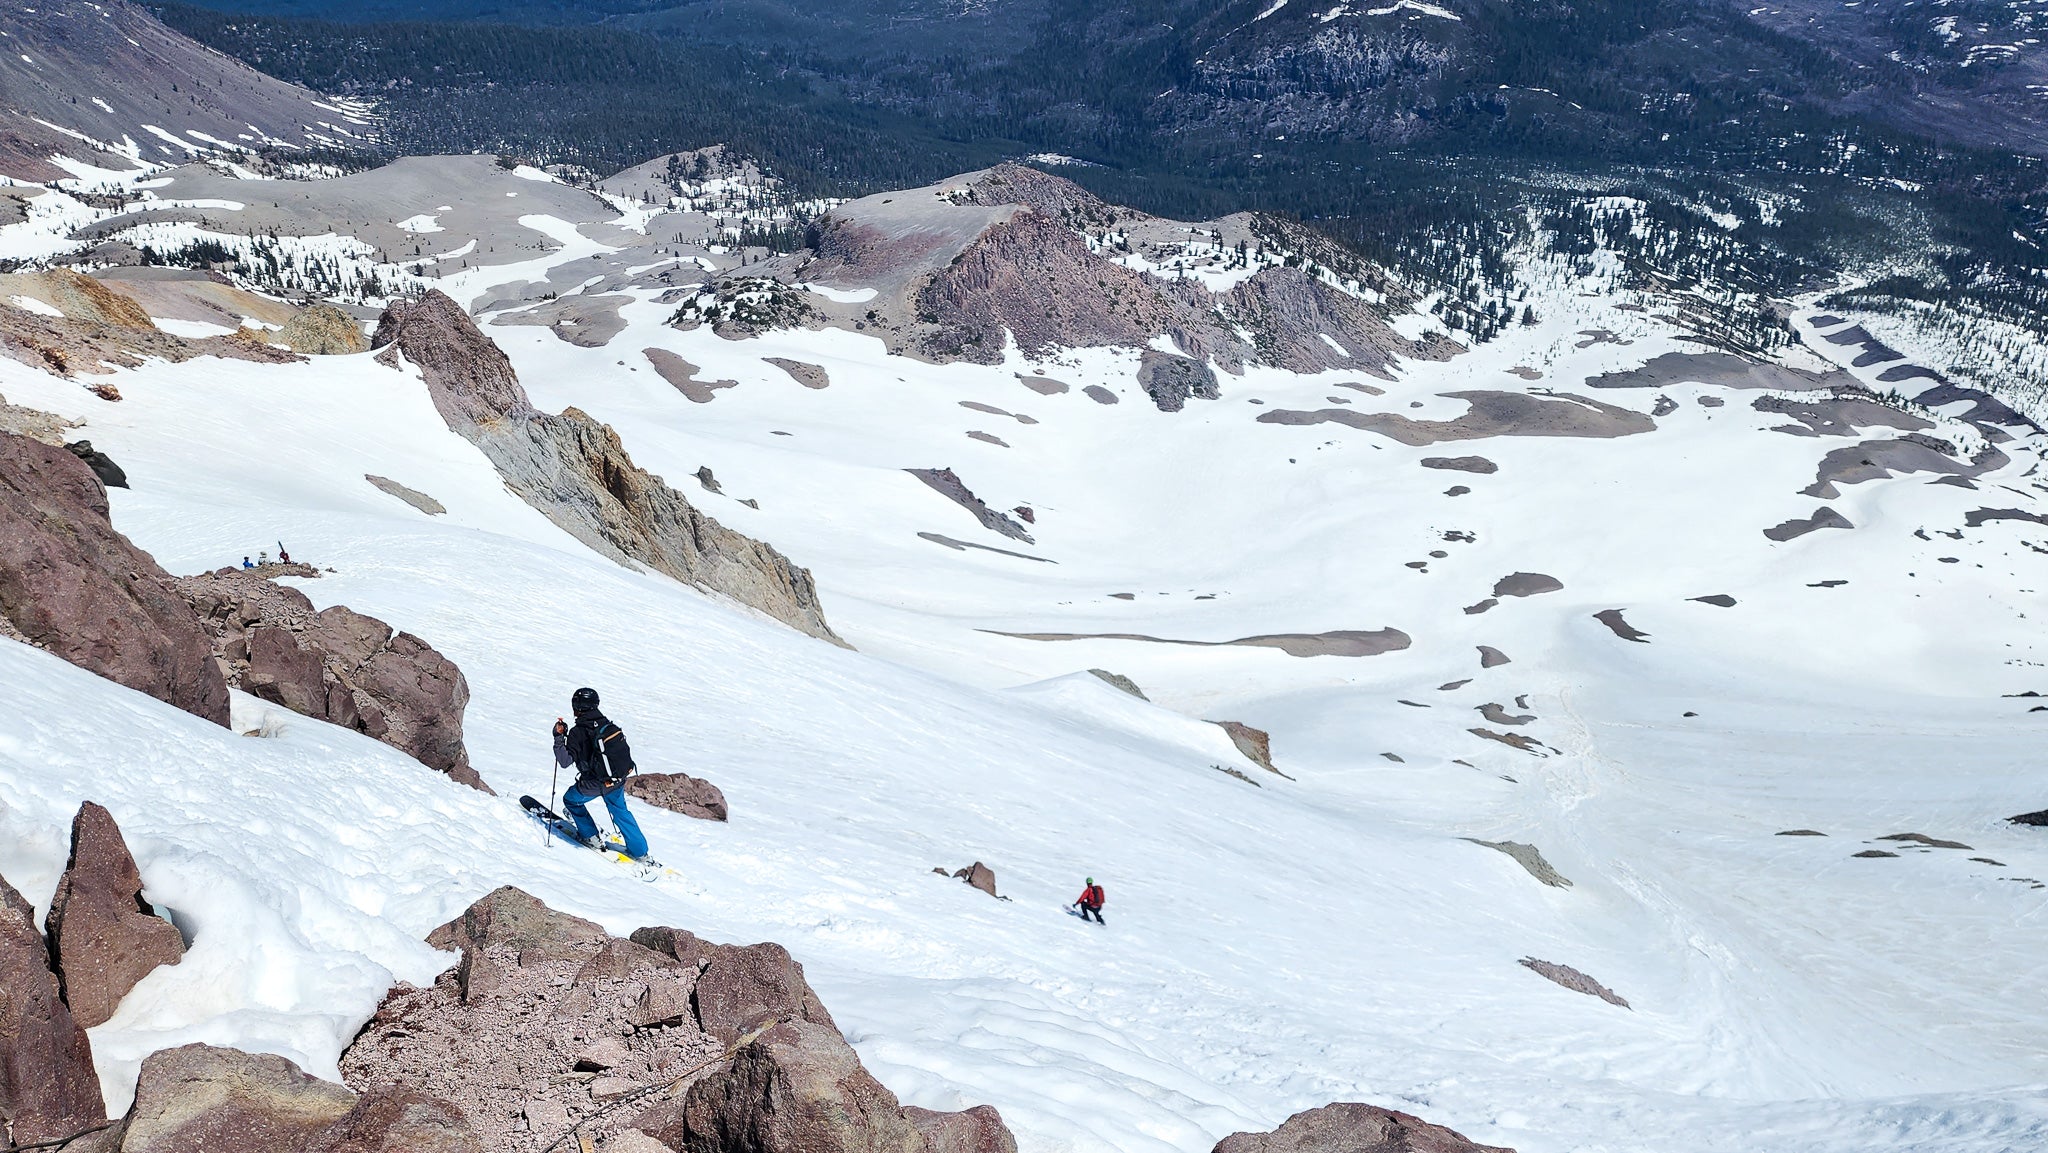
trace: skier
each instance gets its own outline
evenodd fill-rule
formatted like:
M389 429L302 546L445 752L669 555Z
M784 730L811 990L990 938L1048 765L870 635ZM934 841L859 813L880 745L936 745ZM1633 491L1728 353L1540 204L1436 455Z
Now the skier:
M1081 910L1082 918L1085 922L1092 913L1097 924L1107 924L1103 920L1101 911L1106 899L1103 888L1090 876L1085 882L1085 888L1074 906Z
M253 570L256 566L246 554L240 567L244 570Z
M623 731L600 712L598 692L587 687L576 690L570 703L576 719L573 725L558 718L553 729L555 758L559 767L575 765L580 776L562 798L567 813L575 824L578 837L589 847L602 848L598 830L585 805L601 796L624 845L626 855L637 860L646 857L649 848L636 820L627 809L625 779L636 767Z

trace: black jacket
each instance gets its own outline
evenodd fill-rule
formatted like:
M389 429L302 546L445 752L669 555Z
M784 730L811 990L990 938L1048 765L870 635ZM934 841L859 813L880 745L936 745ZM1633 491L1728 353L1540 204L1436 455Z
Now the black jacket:
M579 717L566 734L555 737L555 756L559 766L567 767L574 763L578 771L577 787L586 793L608 792L619 785L636 767L624 732L600 713Z

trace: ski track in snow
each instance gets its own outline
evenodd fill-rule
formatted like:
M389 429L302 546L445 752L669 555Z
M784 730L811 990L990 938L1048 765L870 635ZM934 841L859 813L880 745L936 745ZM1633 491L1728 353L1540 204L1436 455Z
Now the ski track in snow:
M1953 527L1980 496L1912 477L1848 486L1832 505L1859 528L1771 545L1759 531L1819 503L1797 495L1834 439L1793 442L1743 394L1685 384L1596 395L1644 411L1660 393L1680 404L1653 433L1607 442L1512 437L1411 449L1357 429L1256 425L1259 411L1319 408L1345 373L1223 377L1224 399L1160 415L1133 385L1134 353L1091 349L993 367L907 362L846 331L780 331L743 343L674 329L646 291L608 348L575 348L543 329L489 327L543 409L575 404L617 428L634 457L730 526L772 542L816 573L830 620L863 651L843 652L590 553L507 493L482 455L443 427L416 378L355 355L281 367L203 360L120 373L121 406L4 360L0 395L75 417L136 483L112 494L115 523L176 573L213 567L275 540L337 572L297 587L421 635L457 661L471 684L467 744L498 799L459 788L370 740L238 698L239 720L275 713L275 738L232 735L20 645L0 645L0 698L18 719L0 738L0 872L47 908L77 803L97 799L122 822L151 890L195 939L185 963L153 972L92 1037L111 1106L123 1106L142 1056L193 1039L285 1054L322 1076L394 979L425 983L450 962L418 938L500 883L623 932L648 923L789 946L877 1076L913 1105L997 1104L1027 1153L1192 1151L1333 1099L1371 1099L1527 1152L1932 1150L1984 1153L2048 1146L2039 892L2003 878L2048 870L2040 834L1998 820L2044 802L2012 768L2037 762L2044 722L2001 698L2039 677L2039 563L2010 524L1923 544L1911 529ZM577 684L596 684L649 768L708 776L732 802L729 826L639 809L651 842L685 878L644 886L590 855L548 848L515 801L549 789L548 725ZM1538 303L1545 320L1445 365L1405 364L1369 408L1434 421L1464 412L1445 390L1527 387L1506 368L1535 364L1558 390L1686 346L1649 320L1559 293ZM1124 632L1206 639L1393 626L1416 636L1413 649L1362 659L1096 640L1047 645L978 631ZM933 547L920 530L984 541L964 512L901 471L944 465L995 508L1035 507L1032 551L1058 567ZM553 217L525 217L556 249L439 281L459 301L609 249ZM1476 705L1524 696L1549 756L1472 738ZM2010 867L1993 871L1942 850L1851 860L1868 838L1909 829L1960 839ZM628 349L663 347L738 386L691 405ZM1580 967L1630 999L1632 1012L1557 988L1514 963L1526 955ZM1509 571L1552 573L1565 589L1467 616L1459 610ZM1255 769L1204 716L1269 728L1290 783ZM1573 887L1539 886L1514 860L1461 838L1534 842ZM1062 914L1090 873L1110 888L1107 930ZM995 867L1005 904L928 871L979 859ZM387 475L445 503L446 517L418 516L361 479ZM1479 478L1418 468L1420 457L1472 452L1501 466ZM1002 426L1009 450L963 437L990 420L961 399L1036 419ZM1623 645L1590 616L1619 605L1652 643ZM766 356L822 365L832 386L805 390ZM1127 673L1162 705L1140 703L1078 669ZM1020 371L1074 384L1063 396L1027 393ZM1635 343L1575 346L1589 324ZM730 498L687 485L708 464ZM1113 408L1079 394L1088 383L1124 394ZM2019 445L1999 484L2040 459ZM1475 644L1514 658L1480 671ZM1728 592L1732 611L1686 599Z

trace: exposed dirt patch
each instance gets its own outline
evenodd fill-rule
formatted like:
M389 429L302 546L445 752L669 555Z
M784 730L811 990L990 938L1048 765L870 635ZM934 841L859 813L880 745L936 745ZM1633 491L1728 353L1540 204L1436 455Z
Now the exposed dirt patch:
M1525 957L1518 963L1559 985L1578 993L1597 997L1611 1004L1624 1008L1631 1008L1628 1002L1598 981L1571 967L1540 960L1532 957Z
M1538 848L1532 844L1509 841L1496 842L1470 837L1460 839L1504 853L1514 859L1533 877L1547 886L1565 888L1572 887L1572 882L1554 869L1544 858Z
M1762 530L1764 535L1772 541L1785 542L1823 528L1842 529L1853 529L1854 525L1839 513L1827 506L1822 506L1808 517L1790 519L1770 528Z
M764 362L775 366L785 372L803 386L815 390L821 390L829 387L830 381L826 370L816 364L778 357L766 357Z
M1468 413L1447 421L1418 421L1400 414L1365 412L1348 409L1297 410L1275 409L1255 418L1262 423L1303 426L1329 422L1371 431L1412 446L1505 436L1613 438L1655 431L1655 421L1642 413L1571 394L1552 393L1539 395L1490 391L1466 391L1442 394L1469 403Z
M1649 634L1635 628L1624 619L1622 609L1612 608L1594 614L1594 619L1598 620L1617 636L1625 640L1646 644Z
M649 348L643 350L643 354L657 373L692 402L701 404L711 402L717 389L737 387L738 381L728 379L705 382L697 379L698 367L680 356L666 349Z
M1116 633L1083 634L1077 633L1026 633L997 630L978 630L996 635L1040 641L1118 640L1205 647L1240 646L1276 648L1294 657L1335 656L1361 657L1406 649L1412 642L1409 636L1397 629L1388 628L1375 631L1341 630L1317 634L1270 634L1223 641L1209 641L1163 638L1140 634Z

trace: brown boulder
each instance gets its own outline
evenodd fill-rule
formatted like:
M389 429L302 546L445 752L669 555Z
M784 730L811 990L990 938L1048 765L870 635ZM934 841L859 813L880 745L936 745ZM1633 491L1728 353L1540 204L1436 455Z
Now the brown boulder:
M105 1109L87 1035L64 1002L43 934L36 928L34 908L4 880L0 878L0 1136L22 1145L69 1136L104 1119Z
M951 875L955 878L963 880L968 885L986 893L992 897L998 896L994 872L981 862L975 861L971 866L957 870Z
M0 434L0 614L12 633L83 668L219 724L229 723L227 686L214 662L206 658L207 640L183 600L163 586L170 579L153 558L112 528L105 489L86 463L68 451L19 436Z
M284 1057L192 1044L151 1054L142 1065L133 1106L110 1150L126 1153L480 1153L483 1147L459 1112L443 1102L412 1090L382 1086L360 1096L346 1087L312 1078Z
M642 1129L684 1153L728 1153L734 1149L758 1153L926 1153L927 1145L892 1093L869 1074L835 1028L796 1019L775 1026L731 1061L691 1086L684 1101L680 1128Z
M1340 1102L1295 1114L1276 1130L1261 1134L1242 1132L1226 1137L1214 1147L1213 1153L1514 1153L1510 1148L1477 1145L1455 1132L1408 1114L1360 1103Z
M316 613L303 593L253 572L225 568L174 582L212 639L213 654L230 685L299 713L362 732L475 789L492 792L469 764L461 726L470 691L459 668L425 641L339 604Z
M88 800L73 819L70 860L59 882L46 922L51 949L62 981L65 1000L79 1025L89 1029L111 1018L122 998L147 974L161 965L179 963L185 949L178 928L151 913L141 896L143 886L139 871L112 816L102 807Z
M904 1107L904 1115L924 1138L929 1153L1017 1153L1016 1141L993 1106L982 1105L955 1112L943 1112L914 1107Z
M637 774L627 779L626 787L629 794L651 805L700 819L723 821L728 820L728 807L721 791L710 782L681 773L667 774Z
M701 1027L727 1045L764 1020L786 1015L803 1022L818 1025L838 1036L837 1026L807 982L801 967L780 944L766 942L752 945L716 947L699 976L692 999Z

